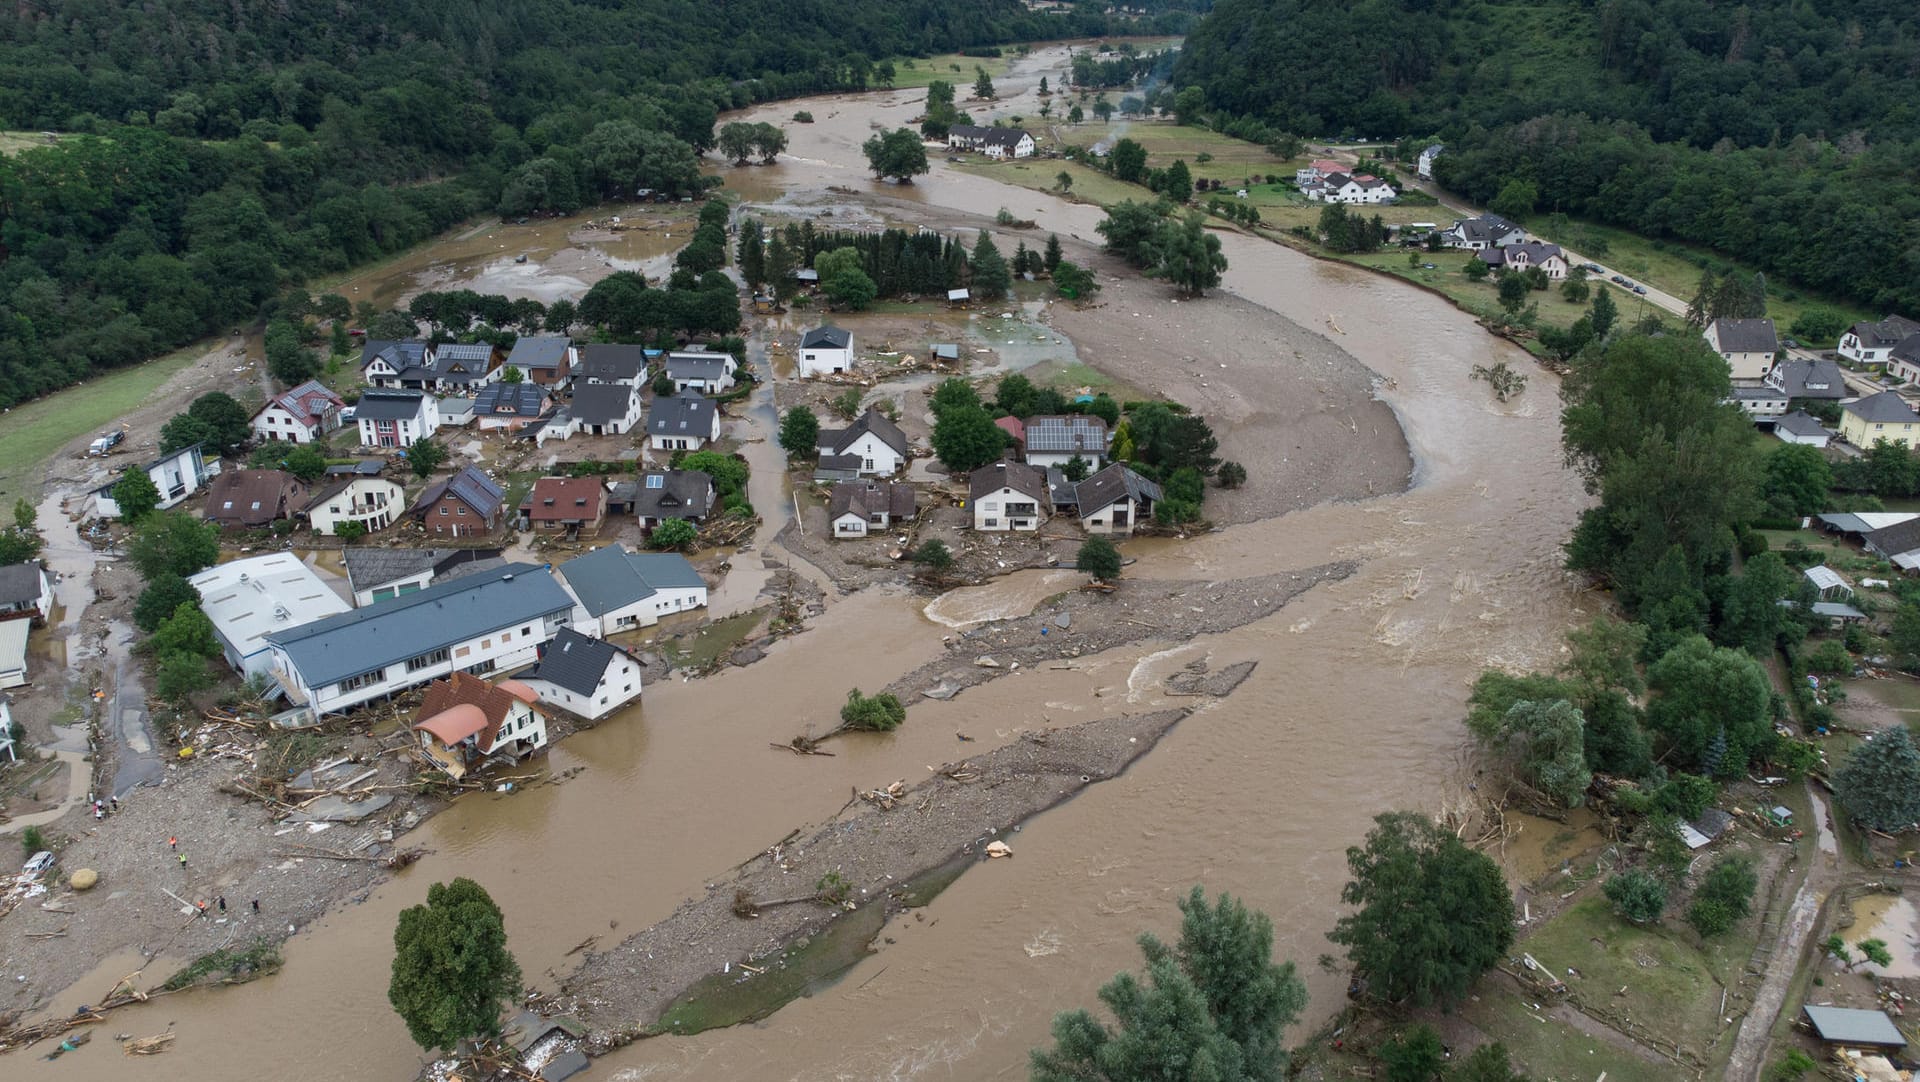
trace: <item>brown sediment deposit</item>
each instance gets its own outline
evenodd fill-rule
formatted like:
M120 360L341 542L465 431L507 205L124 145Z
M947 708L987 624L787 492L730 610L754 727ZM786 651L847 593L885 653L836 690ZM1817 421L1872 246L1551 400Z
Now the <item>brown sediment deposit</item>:
M739 967L741 980L772 964L784 949L862 905L884 905L893 890L959 856L980 853L989 843L1011 837L1019 824L1097 782L1116 776L1192 711L1184 708L1106 718L1073 726L1029 732L1013 744L934 769L931 778L911 786L882 786L851 798L844 812L801 837L798 830L655 925L608 950L591 954L577 970L560 979L557 1006L585 1020L592 1029L588 1044L600 1052L645 1034L669 1005L705 976Z
M1291 572L1224 581L1124 580L1112 585L1111 592L1082 590L1064 593L1056 602L1032 614L972 626L948 640L948 653L898 678L885 688L909 704L923 698L950 699L965 689L1011 673L1049 663L1066 664L1079 657L1147 641L1186 642L1203 635L1218 634L1264 619L1315 586L1348 578L1357 568L1352 562L1338 562Z

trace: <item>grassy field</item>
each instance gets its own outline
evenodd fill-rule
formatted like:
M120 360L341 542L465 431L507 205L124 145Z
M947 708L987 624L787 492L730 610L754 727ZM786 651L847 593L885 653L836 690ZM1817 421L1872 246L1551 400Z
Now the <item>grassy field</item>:
M991 79L1006 75L1011 60L1007 57L993 58L961 56L955 52L922 59L908 58L893 58L896 74L892 85L896 88L924 87L935 81L944 81L955 85L957 102L964 108L976 77L976 67L984 69Z
M197 345L131 368L117 370L52 395L18 406L0 417L0 504L9 505L22 495L37 502L39 474L50 457L63 445L82 434L104 429L149 398L168 378L188 366L205 348Z
M1345 255L1338 258L1435 289L1472 314L1483 317L1500 314L1497 289L1491 278L1475 283L1463 271L1470 257L1465 253L1450 251L1435 253L1420 252L1421 266L1410 266L1407 252L1395 249L1358 255ZM1528 304L1538 304L1539 324L1565 328L1587 311L1587 305L1567 302L1557 288L1529 293ZM1616 292L1616 299L1630 317L1633 313L1625 299Z
M43 133L32 131L0 131L0 155L10 155L27 149L52 145Z
M1463 1018L1492 1039L1506 1045L1517 1065L1523 1065L1529 1077L1563 1079L1593 1079L1603 1075L1611 1082L1667 1082L1680 1075L1680 1069L1669 1063L1654 1063L1588 1034L1578 1028L1532 1010L1527 1000L1510 985L1484 982L1478 1000L1467 1003L1459 1010Z
M1544 218L1533 223L1551 240L1567 245L1609 268L1658 288L1686 301L1696 292L1703 265L1722 271L1733 267L1749 274L1753 270L1713 251L1676 242L1650 239L1622 229L1576 220L1569 223L1563 234L1551 228ZM1769 287L1768 311L1783 338L1796 318L1809 307L1829 307L1844 313L1849 321L1880 318L1884 313L1871 312L1851 303L1812 296L1781 282ZM1817 344L1829 348L1832 342Z

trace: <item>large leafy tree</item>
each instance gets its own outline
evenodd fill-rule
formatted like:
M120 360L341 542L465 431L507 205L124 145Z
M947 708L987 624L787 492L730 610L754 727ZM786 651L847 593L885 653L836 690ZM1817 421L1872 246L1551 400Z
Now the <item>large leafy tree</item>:
M1114 144L1109 155L1109 161L1114 175L1117 179L1130 183L1137 183L1144 177L1147 158L1147 152L1141 144L1129 138L1123 137Z
M1030 1077L1036 1082L1131 1082L1158 1079L1213 1080L1217 1082L1276 1082L1285 1076L1287 1061L1280 1035L1306 1005L1306 990L1291 964L1272 961L1273 935L1269 918L1224 894L1211 906L1199 886L1179 903L1183 916L1180 938L1171 949L1149 933L1139 940L1147 965L1145 981L1124 972L1101 988L1099 996L1114 1018L1108 1025L1083 1009L1062 1013L1053 1022L1054 1046L1032 1052Z
M1106 218L1095 227L1104 239L1105 248L1136 267L1148 269L1160 263L1159 245L1163 239L1162 224L1171 212L1170 205L1163 202L1141 203L1128 200L1108 207Z
M1920 753L1916 751L1910 731L1903 725L1895 725L1879 731L1855 748L1834 777L1835 795L1842 807L1857 821L1871 829L1890 832L1904 829L1920 821Z
M1185 295L1198 296L1218 285L1228 264L1219 237L1204 228L1204 215L1194 210L1179 220L1169 219L1162 224L1158 248L1160 262L1156 272L1172 283Z
M882 134L877 134L866 141L862 148L870 167L877 177L891 177L902 183L911 183L914 176L928 172L929 166L924 146L920 136L905 127Z
M1513 941L1514 913L1510 894L1497 865L1424 816L1409 811L1380 814L1363 847L1350 847L1346 855L1352 878L1342 890L1342 901L1356 908L1339 920L1329 938L1345 947L1356 974L1366 980L1371 997L1391 1003L1448 1004L1461 1000L1478 976L1503 957Z
M780 444L790 457L798 458L814 454L818 448L819 422L812 409L804 405L794 405L783 414L779 437Z
M450 1050L463 1038L497 1034L502 1010L519 992L521 973L507 947L503 914L482 886L465 877L430 885L426 902L401 911L394 935L395 954L388 998L416 1042L424 1048Z
M1766 458L1764 492L1770 509L1784 516L1800 516L1816 514L1826 508L1832 480L1832 470L1823 453L1817 448L1802 444L1781 444Z
M936 456L954 473L966 473L990 463L999 457L1006 444L1006 434L994 424L992 417L979 405L962 404L945 409L939 413L932 436L932 443Z
M200 600L197 591L180 576L168 572L150 580L136 602L133 614L134 624L143 631L151 634L183 605L196 605Z
M1740 650L1715 647L1702 636L1687 637L1665 653L1649 670L1649 683L1654 694L1647 711L1648 725L1663 736L1681 764L1715 776L1742 773L1750 760L1765 752L1773 738L1770 722L1771 689L1765 672L1752 656Z
M133 469L126 472L112 490L113 499L119 508L123 519L131 523L137 523L154 511L160 501L160 491L144 469Z
M127 547L128 557L144 578L150 581L169 575L186 578L214 564L219 556L218 528L212 523L195 519L180 511L150 514L139 522Z
M1508 752L1520 777L1560 804L1569 808L1580 805L1593 778L1584 753L1584 717L1572 703L1562 699L1551 701L1519 701L1509 708L1498 731L1495 744Z
M232 455L251 437L250 415L231 395L221 391L213 391L195 398L186 412L169 420L162 429L161 450L164 455L200 442L218 456Z

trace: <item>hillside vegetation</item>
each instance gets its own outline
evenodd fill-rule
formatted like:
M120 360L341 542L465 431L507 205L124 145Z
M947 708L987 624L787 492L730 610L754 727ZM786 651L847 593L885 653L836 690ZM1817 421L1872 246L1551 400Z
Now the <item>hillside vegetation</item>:
M66 0L13 6L0 21L0 128L62 133L58 145L30 146L0 160L0 408L268 313L289 285L405 248L477 213L565 212L643 186L682 192L699 187L697 155L713 144L715 113L761 100L876 85L888 70L878 58L984 48L990 43L1130 29L1177 31L1189 2L1160 0L1138 25L1093 12L1043 17L1013 0L336 0L328 3Z
M1812 289L1884 308L1920 311L1920 19L1920 7L1894 0L1751 0L1741 5L1687 0L1372 0L1337 6L1293 0L1222 0L1189 36L1174 79L1201 89L1218 126L1383 139L1435 136L1448 145L1435 179L1470 199L1487 203L1513 186L1514 203L1596 219L1649 235L1706 245Z

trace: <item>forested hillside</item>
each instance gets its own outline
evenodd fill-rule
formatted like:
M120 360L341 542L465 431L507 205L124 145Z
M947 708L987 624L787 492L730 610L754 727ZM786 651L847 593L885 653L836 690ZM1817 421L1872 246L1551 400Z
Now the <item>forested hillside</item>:
M0 159L0 407L258 317L289 284L411 245L480 210L566 211L640 185L684 190L697 184L697 154L712 143L715 112L768 99L875 85L881 58L1129 28L1100 12L1039 16L1011 0L238 0L26 0L0 14L0 128L63 133L59 143ZM1140 30L1180 30L1192 0L1158 0Z
M1174 74L1177 82L1202 88L1209 108L1241 122L1307 135L1383 138L1438 135L1448 146L1436 178L1471 199L1487 201L1514 181L1533 185L1538 210L1584 215L1646 233L1707 245L1813 288L1883 307L1920 311L1920 7L1896 0L1750 0L1742 4L1689 0L1368 0L1344 6L1293 0L1222 0L1192 33Z

